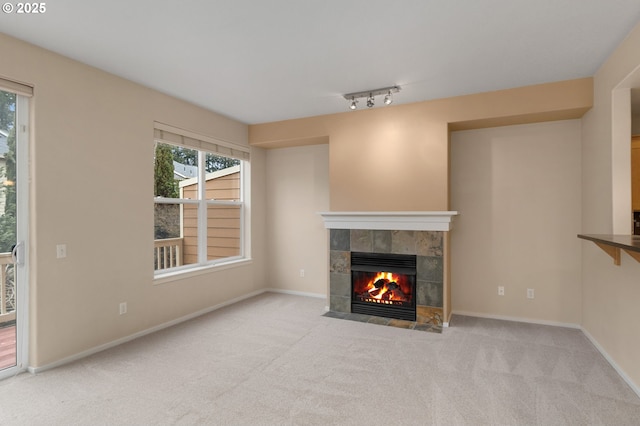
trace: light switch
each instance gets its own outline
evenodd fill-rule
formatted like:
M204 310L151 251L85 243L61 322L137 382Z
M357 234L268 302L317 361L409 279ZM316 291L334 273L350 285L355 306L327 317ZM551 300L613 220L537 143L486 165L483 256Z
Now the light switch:
M66 244L58 244L56 247L57 259L66 258L67 254L67 249Z

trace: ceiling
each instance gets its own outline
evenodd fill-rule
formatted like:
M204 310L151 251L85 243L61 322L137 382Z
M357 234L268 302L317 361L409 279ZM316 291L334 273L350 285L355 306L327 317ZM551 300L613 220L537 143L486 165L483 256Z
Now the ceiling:
M0 31L249 124L348 111L343 94L400 84L401 88L393 100L399 104L591 76L640 19L640 1L636 0L226 0L110 0L101 2L82 0L57 0L46 3L46 12L39 15L1 14Z

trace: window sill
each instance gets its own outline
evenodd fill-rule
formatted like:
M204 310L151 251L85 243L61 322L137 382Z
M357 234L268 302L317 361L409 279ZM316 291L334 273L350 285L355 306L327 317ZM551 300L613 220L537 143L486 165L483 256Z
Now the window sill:
M184 270L178 270L154 275L153 285L160 285L193 277L207 274L219 271L250 265L252 262L252 258L244 258L226 262L191 268Z

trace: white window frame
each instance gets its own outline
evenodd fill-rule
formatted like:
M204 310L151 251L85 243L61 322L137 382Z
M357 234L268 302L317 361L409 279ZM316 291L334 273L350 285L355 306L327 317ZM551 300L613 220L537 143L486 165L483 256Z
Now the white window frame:
M198 236L197 262L185 265L154 271L155 282L159 283L185 277L185 275L196 274L207 272L212 268L226 269L250 261L249 214L250 175L249 148L232 143L211 138L161 123L155 122L154 127L154 146L158 143L162 143L194 150L198 152L198 199L194 200L182 198L170 198L154 197L154 204L172 204L185 205L189 204L198 206L197 232ZM238 255L212 260L207 260L207 208L213 205L231 206L240 207L240 251ZM236 159L240 160L240 201L227 201L211 199L206 199L206 154Z

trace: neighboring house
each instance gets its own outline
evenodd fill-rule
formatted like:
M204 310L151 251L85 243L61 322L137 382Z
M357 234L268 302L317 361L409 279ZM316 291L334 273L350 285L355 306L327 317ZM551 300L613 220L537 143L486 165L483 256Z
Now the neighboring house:
M210 205L207 217L207 236L208 240L207 257L210 260L240 255L240 228L241 206L229 205ZM240 166L234 166L222 170L206 174L206 198L210 200L227 201L240 201ZM197 263L197 221L195 213L196 205L184 205L181 217L184 256L183 260L184 264ZM196 198L197 182L196 177L179 182L180 196L184 198Z
M193 178L197 177L198 171L197 166L187 165L174 161L173 160L174 172L174 179L180 181L186 179Z

